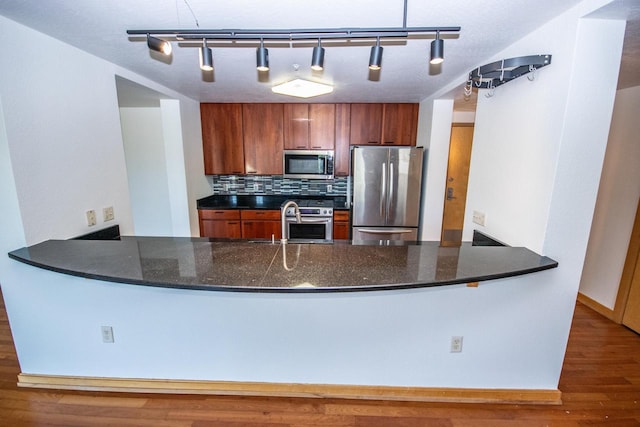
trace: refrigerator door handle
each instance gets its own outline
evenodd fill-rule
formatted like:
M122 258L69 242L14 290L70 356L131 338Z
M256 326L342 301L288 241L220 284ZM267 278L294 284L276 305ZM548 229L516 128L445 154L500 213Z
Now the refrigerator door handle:
M389 162L389 194L387 199L386 214L387 220L389 223L392 219L390 217L390 211L392 202L395 198L394 192L395 194L394 183L394 175L393 162Z
M374 234L405 234L410 233L414 230L410 229L399 229L387 230L371 229L357 228L358 231L363 233Z
M386 170L387 168L386 163L382 162L382 180L380 200L380 216L385 218L386 221L385 209L386 204L387 206L386 195L387 186L386 183Z

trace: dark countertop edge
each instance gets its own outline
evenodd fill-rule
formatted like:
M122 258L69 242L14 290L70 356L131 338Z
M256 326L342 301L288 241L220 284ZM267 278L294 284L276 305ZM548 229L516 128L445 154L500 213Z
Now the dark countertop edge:
M557 262L545 256L540 257L544 260L549 260L548 264L501 273L479 276L472 276L463 278L425 283L406 283L356 286L308 288L284 287L255 287L245 286L241 287L220 285L182 284L163 282L151 282L140 279L122 278L82 272L54 267L22 258L13 251L8 254L9 258L36 267L55 272L78 277L117 283L139 285L154 287L188 290L261 293L316 293L359 292L384 291L422 288L464 284L519 276L555 268L559 266Z
M279 209L282 203L288 200L295 199L331 199L335 201L337 199L341 201L347 202L347 196L329 195L305 195L281 194L273 195L251 194L234 195L230 194L228 195L211 195L197 200L196 205L197 209L207 210L224 209L233 209L272 210ZM233 198L239 198L245 200L254 198L270 198L274 200L273 204L265 205L251 202L239 205L230 203L223 203L213 202L216 200L221 200ZM338 203L334 206L333 210L349 210L349 208Z

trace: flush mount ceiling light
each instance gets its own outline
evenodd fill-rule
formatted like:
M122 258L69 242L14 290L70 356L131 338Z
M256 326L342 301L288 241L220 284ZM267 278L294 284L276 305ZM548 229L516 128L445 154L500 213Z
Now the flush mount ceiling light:
M330 93L333 91L333 87L329 85L310 81L301 79L296 79L273 87L271 88L274 93L302 98L309 98Z
M322 71L324 67L324 49L321 44L321 40L341 40L345 41L358 40L370 40L375 42L371 52L369 67L373 70L380 69L382 54L381 39L398 39L423 38L430 37L435 34L435 39L431 43L431 56L430 60L431 64L441 63L443 59L444 41L440 37L440 32L460 32L460 26L442 27L407 27L407 0L404 0L404 10L403 23L402 27L344 28L282 29L263 30L257 29L210 29L134 30L127 30L128 35L132 36L131 41L137 40L137 36L146 36L147 42L150 49L161 52L168 56L171 52L171 41L180 41L180 46L189 47L194 45L187 42L204 41L205 46L201 47L202 52L206 52L206 41L213 41L220 42L222 48L243 47L241 42L260 42L257 51L257 69L262 70L268 70L268 53L264 45L264 40L271 40L274 46L289 47L296 47L297 43L306 44L311 40L318 40L318 45L314 47L311 68L316 71Z

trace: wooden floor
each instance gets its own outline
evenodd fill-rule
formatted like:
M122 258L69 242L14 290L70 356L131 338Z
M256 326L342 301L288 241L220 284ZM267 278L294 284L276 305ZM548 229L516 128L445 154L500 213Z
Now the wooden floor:
M559 406L464 404L442 404L277 398L149 395L106 393L37 391L16 388L16 376L20 371L8 323L3 299L0 291L0 426L191 426L195 427L216 426L240 427L245 426L291 427L298 426L360 426L383 427L440 426L616 426L640 426L640 336L623 327L613 323L582 305L577 305L560 385L564 404Z

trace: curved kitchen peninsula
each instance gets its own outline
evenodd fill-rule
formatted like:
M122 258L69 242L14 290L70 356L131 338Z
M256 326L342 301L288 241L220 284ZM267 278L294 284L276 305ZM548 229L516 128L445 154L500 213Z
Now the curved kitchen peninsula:
M416 242L403 245L381 246L342 241L331 244L305 244L291 243L284 245L267 241L223 241L201 238L123 237L113 241L73 240L52 240L11 252L10 258L38 267L61 273L105 281L182 289L219 291L270 292L334 292L387 290L417 288L479 282L521 275L557 267L557 262L547 257L538 255L526 248L502 246L477 246L465 242L460 248L440 247L438 242Z
M11 252L10 275L14 285L3 290L21 368L19 387L111 391L248 395L471 402L560 403L556 369L547 362L549 347L538 345L542 330L532 318L547 319L545 305L557 262L527 249L499 246L492 239L447 249L434 242L418 242L395 247L338 241L333 244L309 244L211 240L203 238L123 237L119 240L51 240ZM463 353L450 353L451 338L465 335ZM511 336L521 337L524 330L533 344L512 345ZM464 285L492 281L476 288Z

